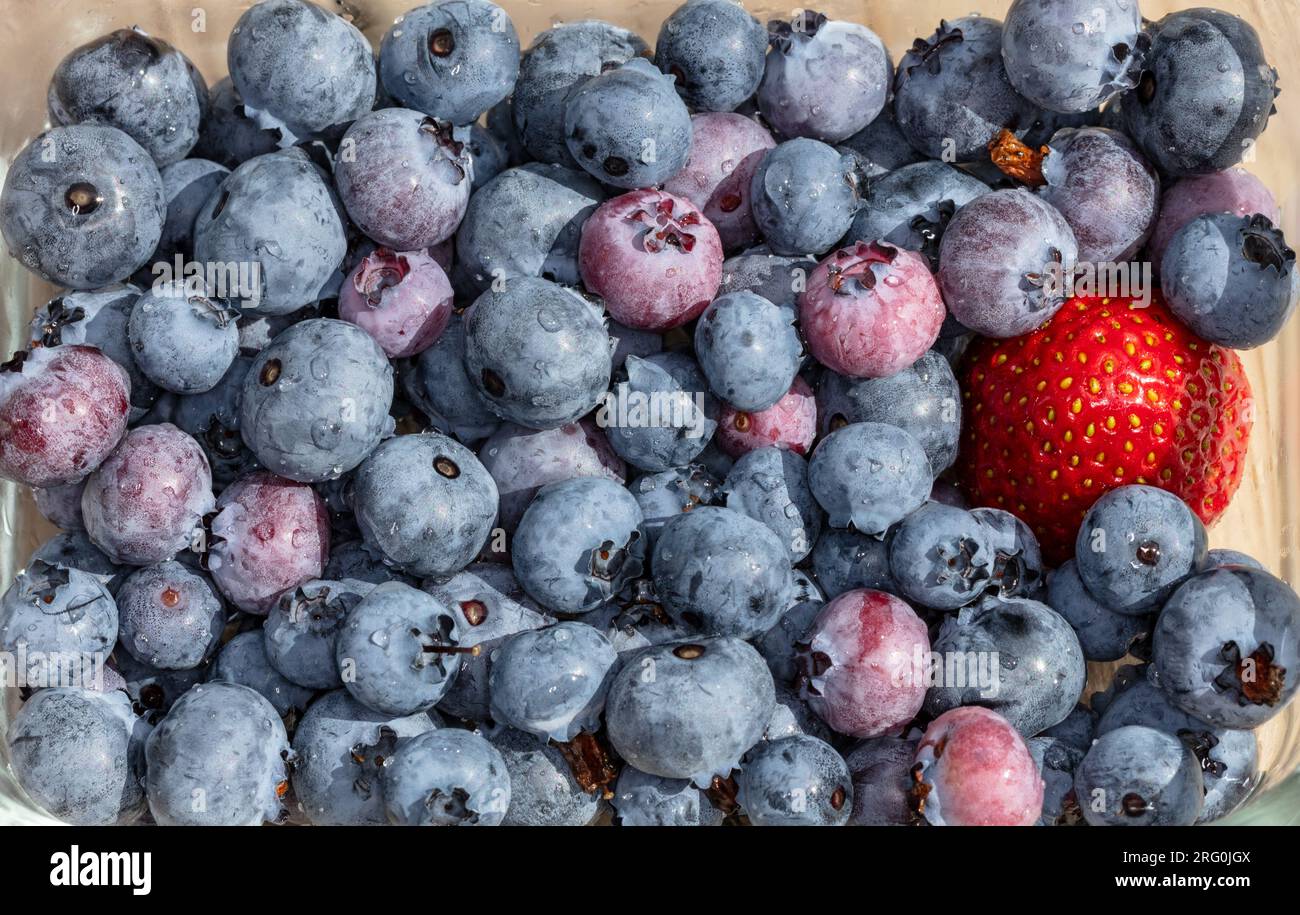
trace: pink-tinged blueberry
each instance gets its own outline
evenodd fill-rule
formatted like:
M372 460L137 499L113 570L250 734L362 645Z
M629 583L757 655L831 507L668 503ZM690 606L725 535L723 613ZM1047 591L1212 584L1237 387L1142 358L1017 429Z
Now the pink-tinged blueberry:
M1178 231L1198 216L1228 212L1237 216L1264 215L1275 225L1280 224L1280 212L1271 191L1255 176L1241 167L1233 167L1222 171L1180 179L1165 189L1160 201L1159 215L1147 245L1147 252L1154 269L1158 272L1169 243Z
M753 245L761 238L749 204L752 177L766 151L776 144L768 130L752 118L730 112L713 112L693 115L692 120L692 142L690 154L683 169L665 182L663 188L666 192L689 199L714 224L725 250L734 251Z
M732 457L737 458L754 449L772 446L789 449L799 454L808 454L817 433L817 406L813 391L801 377L796 377L788 393L766 410L751 413L723 405L718 423L717 440L723 451Z
M339 317L357 325L370 334L390 358L403 358L418 354L433 344L446 327L452 311L453 295L451 284L442 268L432 256L424 251L397 253L381 247L364 258L344 282L339 295Z

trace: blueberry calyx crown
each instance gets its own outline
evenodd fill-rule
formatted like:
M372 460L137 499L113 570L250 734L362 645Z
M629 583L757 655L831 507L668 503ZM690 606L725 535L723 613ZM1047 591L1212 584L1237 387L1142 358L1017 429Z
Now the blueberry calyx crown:
M1210 755L1211 751L1219 744L1219 739L1208 730L1179 729L1175 735L1193 752L1200 765L1203 773L1217 777L1221 777L1227 770L1226 764L1221 761L1213 759Z
M30 355L30 350L19 350L14 353L11 358L0 364L0 372L11 372L19 373L23 372L24 364Z
M423 133L434 138L444 151L449 162L458 171L458 177L454 183L459 183L467 177L467 172L463 158L464 144L455 138L453 125L449 122L426 116L421 122L419 130Z
M432 31L428 37L427 46L430 52L434 57L443 58L450 56L456 48L455 37L451 30L444 27L440 27Z
M353 780L352 788L362 799L369 799L374 789L374 780L396 748L398 739L396 733L387 725L380 725L378 739L373 743L358 743L350 749L349 756L361 771Z
M848 295L858 291L869 291L875 288L876 276L872 267L876 264L892 264L897 257L898 249L891 245L879 241L865 242L859 241L851 248L842 248L835 253L835 261L828 266L828 285L836 295ZM855 263L846 267L841 263L851 258L858 258ZM851 281L856 284L856 289L848 285Z
M65 205L72 211L73 215L88 215L94 212L104 202L104 198L95 185L84 181L72 183L67 189L64 196Z
M828 21L828 17L820 12L809 10L803 10L789 21L779 20L772 20L768 22L769 44L773 49L786 54L794 44L796 35L811 37Z
M1241 230L1241 246L1242 256L1248 261L1259 265L1263 268L1272 268L1280 273L1288 271L1295 261L1295 252L1285 242L1282 232L1276 228L1268 217L1262 214L1253 214Z
M918 37L914 41L909 53L917 56L918 60L899 70L898 77L899 84L916 68L923 66L929 74L936 75L940 72L942 51L945 47L961 43L964 39L962 28L951 27L946 19L940 21L940 26L930 38Z
M922 247L920 252L930 262L932 273L938 270L939 251L942 235L957 210L955 203L949 199L938 202L934 207L935 218L931 219L927 214L917 214L909 223L909 228L922 238Z
M195 295L188 298L188 302L195 314L202 318L212 321L219 328L224 329L233 321L237 320L242 315L237 309L227 303L201 295Z
M674 201L665 195L659 199L651 210L641 206L627 215L627 220L644 224L647 228L641 237L642 244L647 252L657 253L671 247L687 252L693 251L696 241L695 235L688 229L701 224L700 215L692 210L676 216Z
M62 344L62 329L85 319L85 310L80 306L68 307L62 297L58 297L49 303L45 310L46 318L41 327L41 336L37 344L44 347L54 347Z
M1270 642L1262 642L1251 654L1243 655L1240 646L1234 641L1228 641L1222 647L1219 657L1228 664L1212 683L1218 692L1235 693L1239 704L1243 706L1250 704L1276 706L1281 700L1285 683L1286 669L1274 664L1274 649Z

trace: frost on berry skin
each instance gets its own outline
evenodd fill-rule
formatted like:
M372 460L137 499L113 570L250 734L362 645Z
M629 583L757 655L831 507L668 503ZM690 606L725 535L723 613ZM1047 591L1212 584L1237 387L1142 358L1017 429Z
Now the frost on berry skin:
M766 410L754 413L746 412L724 405L718 418L717 437L718 444L727 455L737 458L754 449L771 446L786 448L799 454L807 454L817 434L817 407L813 391L803 379L797 375L788 393Z
M229 75L213 85L208 94L208 113L201 124L200 135L193 154L218 163L231 170L253 157L276 151L286 132L276 127L263 127L250 116Z
M584 173L558 165L531 162L505 171L474 193L456 235L457 277L479 293L487 290L494 280L530 276L574 286L579 282L578 253L582 225L606 196L599 183Z
M696 326L694 337L696 356L713 392L726 402L739 409L758 411L771 407L787 392L803 361L803 344L793 323L794 313L752 292L740 291L720 296L706 308Z
M434 730L436 726L427 713L393 717L368 710L341 688L322 696L310 705L296 726L292 744L296 759L291 775L293 791L303 813L314 826L386 826L381 773L383 763L401 741Z
M926 260L917 253L878 242L861 242L838 250L821 262L809 278L807 288L799 297L800 324L811 352L822 364L839 373L852 377L880 378L896 374L916 362L937 339L946 314L943 300Z
M929 160L905 165L868 183L863 205L853 220L847 235L847 239L865 241L880 240L894 246L924 254L933 269L937 267L939 250L944 231L955 212L970 201L989 192L990 188L978 179L943 162Z
M819 585L825 592L828 599L855 589L866 589L897 593L899 589L893 578L889 565L887 540L855 531L826 528L819 538L812 553L813 568Z
M452 236L466 211L471 192L472 178L470 161L464 149L463 133L453 131L449 124L407 109L390 108L371 112L358 119L345 134L334 162L334 179L341 200L351 218L364 233L382 245L397 251L413 251L434 245Z
M1169 598L1157 621L1153 641L1153 678L1177 707L1198 718L1222 727L1252 729L1276 716L1291 701L1300 682L1300 644L1296 638L1300 627L1300 599L1286 583L1266 572L1237 566L1207 571L1188 580Z
M385 34L379 51L379 73L385 89L400 105L465 126L510 94L518 75L520 43L514 25L504 9L485 0L461 0L455 3L431 3L408 11Z
M128 335L128 322L134 304L142 292L133 285L119 284L92 291L70 292L56 297L37 310L29 325L29 339L31 346L49 347L84 344L96 347L125 370L130 381L131 421L137 421L145 415L159 397L160 391L138 367L133 356Z
M381 348L365 331L347 322L329 319L312 319L290 326L257 355L243 383L239 428L245 442L267 469L284 477L309 483L336 478L360 464L393 428L394 421L389 414L393 393L392 370Z
M988 156L987 145L1003 128L1012 128L1021 136L1032 127L1034 106L1016 92L1008 80L1001 53L1003 37L1002 22L985 17L970 16L944 21L929 38L918 38L898 62L894 86L894 109L899 129L915 148L931 158L966 163L984 161Z
M263 634L254 629L237 635L222 646L211 667L207 682L229 682L249 687L265 698L282 718L300 715L314 695L314 691L292 682L277 671L269 662Z
M705 792L694 786L689 779L672 779L646 773L626 764L619 775L611 801L617 825L631 827L654 826L720 826L723 816L711 804Z
M663 527L655 546L651 565L658 597L668 615L683 625L708 634L753 638L769 630L789 607L793 581L789 554L783 541L761 522L732 509L704 505L674 518Z
M192 250L194 224L200 209L230 173L230 169L218 163L199 158L179 160L160 169L167 209L166 218L158 245L151 259L155 265L160 262L173 264L176 254L186 256Z
M13 717L6 734L9 761L15 778L32 801L60 820L78 826L126 825L136 820L146 807L142 784L145 774L144 743L151 728L134 714L126 696L116 691L102 692L57 686L36 692Z
M519 77L511 100L514 126L529 154L540 162L577 167L565 141L564 121L566 104L573 91L592 78L635 57L649 55L648 46L640 37L625 29L599 20L584 20L558 25L539 34L522 56Z
M776 21L769 24L771 50L767 56L763 78L757 92L757 104L763 116L779 134L788 137L809 137L829 143L841 142L867 126L877 116L886 103L893 74L889 54L880 38L864 25L831 19L819 13L804 10L791 22Z
M8 169L0 196L0 228L9 249L25 267L58 286L81 290L96 289L126 279L148 261L160 238L166 212L162 179L148 153L127 135L112 127L82 124L53 128L36 137L20 151Z
M1267 571L1264 565L1252 557L1239 551L1228 549L1210 549L1207 554L1203 570L1207 570L1229 566L1241 565L1261 571Z
M126 578L117 593L121 646L141 662L160 669L189 669L200 665L216 650L226 617L224 606L207 578L174 561L167 561L140 569Z
M598 410L595 419L614 451L630 465L642 470L657 472L684 466L694 460L708 444L717 427L718 405L694 359L682 352L662 352L642 358L628 356L625 366L626 380L615 383L610 399Z
M924 671L917 662L931 650L925 624L902 599L883 592L863 589L846 592L824 606L797 647L801 695L829 726L843 735L865 738L897 733L922 707L926 691Z
M144 565L170 560L189 545L204 516L214 508L211 473L206 457L196 441L169 423L132 428L113 452L90 477L82 498L82 513L90 539L117 563Z
M533 430L506 423L478 448L478 457L496 483L499 495L498 524L507 531L513 531L537 492L545 485L579 477L602 477L622 483L627 475L626 465L613 450L604 434L589 417L549 430Z
M798 296L806 286L808 276L817 265L816 259L809 257L786 257L777 255L746 253L724 260L718 296L740 291L752 292L797 315Z
M809 462L809 482L816 499L828 513L828 523L835 528L852 527L865 534L882 534L892 525L920 506L927 499L932 483L932 473L923 448L914 436L899 428L878 423L854 423L834 432L821 441Z
M117 639L118 613L113 599L98 577L88 572L55 566L41 559L34 559L15 578L0 600L0 650L15 660L24 651L28 668L20 673L28 685L57 684L73 679L73 685L86 685L93 676L93 662L107 657Z
M645 519L644 531L648 540L646 548L651 550L665 523L681 513L691 511L701 504L718 504L720 500L720 482L704 465L691 463L680 469L641 474L627 486L641 507Z
M775 707L775 687L766 664L756 650L738 638L714 637L649 647L629 657L616 676L607 696L605 717L609 738L615 750L633 767L646 773L672 779L689 779L697 786L708 786L716 775L725 777L739 764L742 754L759 741Z
M83 480L66 484L58 484L43 488L33 488L32 492L33 500L38 511L48 522L63 530L85 530L81 512L81 496L87 480Z
M912 807L932 825L969 826L1031 826L1037 824L1043 805L1044 784L1023 737L997 713L980 707L965 707L944 713L930 723L916 749L911 796Z
M386 815L390 825L423 826L455 825L498 826L504 820L511 802L511 781L505 760L494 746L477 733L451 729L438 729L420 735L403 743L380 769Z
M331 580L313 579L283 592L269 612L262 631L266 658L270 666L291 683L312 689L330 689L340 687L342 683L335 659L337 634L347 615L374 587L372 583L354 580Z
M1035 0L1017 0L1006 13L1001 48L1007 76L1018 92L1037 105L1059 112L1083 112L1095 109L1113 97L1136 86L1149 40L1142 32L1142 18L1136 3L1119 0L1070 0L1043 3Z
M147 289L133 305L128 323L128 334L135 363L151 382L166 390L181 394L203 393L215 387L234 362L239 350L238 314L219 300L188 290L178 282Z
M655 45L654 63L665 73L674 78L676 90L691 110L703 112L731 112L752 98L762 78L767 48L767 33L757 19L738 5L721 0L682 3L662 24Z
M1205 789L1201 766L1193 752L1176 736L1142 725L1128 725L1102 734L1089 750L1076 770L1074 785L1081 812L1090 826L1192 826L1200 814Z
M753 175L767 150L775 147L775 141L767 130L751 118L728 112L695 114L692 118L692 142L690 154L682 170L663 183L663 191L691 201L716 228L725 250L734 251L750 246L761 238L749 203Z
M346 233L329 180L301 148L292 148L258 156L237 167L208 198L194 222L194 260L206 263L256 264L260 286L231 303L260 315L284 315L317 301L323 289L331 282L346 253Z
M384 555L387 561L416 576L447 576L462 570L480 552L490 535L497 512L498 491L492 478L470 449L437 432L399 436L382 443L359 467L353 483L352 504L364 541Z
M903 596L923 606L944 610L955 610L976 600L992 583L994 555L987 532L971 512L934 502L927 502L899 522L889 539L889 559L892 576Z
M500 421L490 408L487 398L469 378L464 364L465 340L464 318L454 311L446 328L435 343L412 361L401 374L402 386L406 395L427 417L434 428L468 444L487 438L499 427Z
M542 279L521 277L507 281L500 290L493 288L479 296L465 315L465 364L469 378L499 417L530 428L549 429L573 422L595 407L608 388L612 365L612 346L601 314L574 291Z
M1048 146L1049 151L1042 161L1043 178L1048 183L1038 189L1039 195L1056 207L1070 225L1076 239L1079 261L1097 263L1123 262L1131 259L1142 246L1152 231L1159 209L1160 181L1155 171L1130 140L1120 132L1098 127L1068 128L1056 132Z
M576 778L568 761L559 748L541 743L533 736L511 728L504 728L491 735L490 740L506 762L511 784L511 800L502 826L589 826L605 808L600 793L586 791Z
M286 760L292 757L284 726L272 705L251 688L227 682L198 683L178 699L145 743L148 777L146 786L150 810L158 825L254 825L280 821L287 815L282 802L288 779ZM205 798L206 804L195 804L196 796Z
M1268 64L1256 30L1242 18L1217 10L1201 8L1171 13L1147 29L1152 44L1136 88L1123 97L1118 116L1125 132L1137 142L1155 167L1172 176L1204 175L1239 163L1266 126L1279 90L1277 70Z
M348 615L336 641L336 657L345 687L359 701L372 710L391 715L405 715L428 710L440 700L455 679L462 660L457 621L445 605L433 596L395 581L376 586Z
M806 735L796 735L775 740L763 741L748 752L742 760L738 784L738 800L753 824L759 826L845 826L853 809L853 785L844 759L825 741Z
M1006 338L1027 334L1051 318L1065 302L1058 279L1050 274L1057 269L1063 277L1074 267L1079 249L1068 222L1055 207L1023 189L993 191L966 204L949 223L940 248L940 265L937 277L944 301L954 318L968 328L988 337Z
M807 463L803 457L787 449L769 447L752 451L739 458L728 473L723 489L727 507L740 512L765 525L785 546L792 564L800 562L810 553L821 531L823 514L807 483Z
M1085 658L1074 630L1060 614L1036 600L989 595L978 603L962 609L955 617L946 617L934 643L935 653L953 659L982 658L983 669L967 675L962 685L949 679L931 688L926 698L926 710L935 715L961 705L977 705L995 710L1025 735L1033 735L1062 721L1073 710L1083 690L1086 677Z
M721 277L723 254L717 230L692 201L655 189L641 189L624 194L602 203L583 225L577 260L585 288L602 298L611 318L634 329L662 331L687 323L700 315L716 294Z
M1157 219L1147 245L1147 254L1155 271L1159 272L1167 246L1177 232L1199 215L1229 213L1238 216L1263 215L1275 226L1281 222L1278 206L1271 192L1257 177L1238 166L1205 175L1183 178L1166 187L1161 197Z
M853 784L853 808L847 825L856 826L898 826L915 824L915 819L910 802L912 779L911 771L916 753L918 740L888 737L881 737L859 743L845 758Z
M246 612L265 615L283 590L320 576L329 551L329 522L325 504L310 486L281 478L265 471L256 471L233 482L222 493L216 504L218 514L212 521L208 563L212 578L228 601Z
M510 637L494 650L490 672L491 711L493 720L557 743L571 741L583 732L594 732L598 727L607 692L617 666L617 653L603 634L585 623L565 621L544 628L523 631Z
M847 232L861 204L861 179L854 157L816 140L798 138L780 143L763 157L754 174L750 189L751 209L756 223L772 253L789 256L810 254L820 256L832 248Z
M90 346L78 345L36 349L19 353L0 368L0 477L25 485L42 487L78 481L100 464L124 435L130 408L130 381L125 371L103 353Z
M630 581L642 574L646 548L641 510L634 497L617 481L604 478L581 477L548 484L541 489L521 517L511 547L511 559L518 581L536 602L555 613L578 614L590 612L609 602Z
M329 560L326 564L323 577L327 581L338 582L348 580L377 584L395 580L410 584L418 584L415 578L385 563L383 555L360 540L352 540L331 546Z
M451 284L441 266L424 251L396 253L382 248L364 257L344 282L339 295L339 315L341 319L357 325L370 334L390 358L413 357L431 346L446 328L452 311L453 295Z
M494 651L507 639L519 632L542 628L553 621L523 590L510 568L496 563L483 562L472 564L443 584L429 579L422 588L448 607L457 624L460 646L466 648L479 647L479 653L463 656L459 673L438 704L438 710L448 715L471 721L490 720L489 679Z
M304 0L263 0L247 10L233 28L227 48L227 62L233 83L247 106L288 124L295 135L302 136L322 132L357 119L373 107L377 85L373 52L365 36L349 21Z

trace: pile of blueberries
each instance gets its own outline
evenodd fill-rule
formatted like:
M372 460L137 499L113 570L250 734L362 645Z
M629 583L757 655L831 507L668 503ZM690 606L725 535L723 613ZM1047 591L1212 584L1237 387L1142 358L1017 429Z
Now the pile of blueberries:
M1276 336L1295 304L1294 272L1267 191L1236 166L1267 123L1278 81L1246 21L1204 8L1146 23L1132 0L1016 0L1003 22L977 15L944 22L897 61L868 27L807 12L765 27L730 0L689 0L666 19L655 44L602 20L557 24L523 50L507 12L487 0L440 0L398 18L376 52L349 21L302 0L261 0L229 35L229 77L210 88L182 52L137 30L120 30L68 53L49 85L51 124L11 163L0 199L0 227L13 257L64 292L34 312L28 346L0 368L0 476L32 488L40 513L63 530L36 551L0 601L0 651L25 677L24 704L4 735L12 773L35 803L70 823L502 825L1184 824L1217 820L1239 806L1259 782L1255 728L1283 710L1300 683L1300 597L1248 556L1207 548L1204 526L1178 497L1144 484L1111 489L1085 516L1073 559L1049 571L1033 531L1007 511L967 506L947 475L957 459L962 395L953 367L973 334L1009 339L1039 327L1061 304L1038 275L1044 264L1121 261L1156 250L1170 308L1204 340L1244 349ZM1108 691L1084 698L1087 662L1127 660ZM67 682L70 658L109 659Z

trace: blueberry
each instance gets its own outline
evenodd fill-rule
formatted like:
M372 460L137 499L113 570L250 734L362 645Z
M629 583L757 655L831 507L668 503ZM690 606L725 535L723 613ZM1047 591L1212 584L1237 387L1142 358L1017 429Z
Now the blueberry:
M643 358L661 352L663 348L663 337L657 332L637 328L633 328L610 320L608 329L614 348L612 363L615 370L623 368L628 356L633 355Z
M853 157L816 140L800 138L781 143L764 157L755 173L751 187L751 205L756 222L772 253L783 255L825 254L847 232L860 205L860 180Z
M464 655L457 677L437 705L443 713L467 720L481 722L490 720L489 678L494 650L505 640L516 633L540 628L553 621L524 592L509 568L492 562L474 563L445 583L427 582L423 588L450 609L457 622L461 647L479 647L479 654Z
M503 729L489 738L505 761L511 787L509 807L502 826L588 826L599 814L603 806L599 798L583 789L574 776L568 761L557 747L540 743L534 736L511 729Z
M823 372L817 388L819 426L824 435L846 425L865 422L881 423L898 427L912 434L923 447L933 471L939 473L951 467L956 460L961 430L961 391L948 361L934 351L927 351L920 359L899 373L881 378L859 379L846 377L830 371Z
M352 580L337 581L314 579L285 591L268 613L262 632L266 658L272 668L293 684L315 690L336 688L343 685L335 659L338 633L348 614L374 587L371 583Z
M418 435L397 436L381 444L359 467L355 479L352 499L357 521L366 542L404 571L421 577L453 575L470 563L486 543L495 521L498 489L488 473L471 451L453 440L434 431Z
M386 811L389 822L394 825L424 825L496 826L502 823L511 804L511 782L508 768L500 752L482 736L467 731L439 729L416 736L402 744L380 770Z
M1096 601L1115 612L1142 615L1158 607L1180 583L1200 568L1208 551L1204 525L1179 497L1151 486L1131 485L1109 491L1094 503L1085 516L1076 539L1077 574Z
M233 83L248 107L265 113L286 124L298 136L320 133L355 120L371 109L376 97L377 83L374 58L368 41L351 22L304 0L261 0L246 11L233 28L227 48L227 62Z
M631 827L650 826L716 826L721 824L722 816L710 803L704 792L694 786L689 779L665 778L640 771L628 764L621 770L611 801L619 825Z
M52 121L64 125L90 123L119 128L150 154L160 168L185 158L198 140L200 124L208 104L207 87L188 58L166 42L133 28L119 29L72 50L59 64L50 83L48 98Z
M600 315L574 292L543 279L521 277L507 281L502 289L490 289L476 299L465 317L465 365L469 376L500 417L530 428L546 429L569 423L591 410L608 387L611 370L611 345Z
M284 315L318 300L321 292L341 264L346 252L346 237L337 202L326 179L304 151L294 148L256 157L237 167L209 197L194 223L194 259L203 263L247 265L251 289L227 290L227 295L237 307L270 315Z
M1166 693L1144 677L1138 677L1129 685L1119 690L1106 707L1097 726L1098 737L1121 727L1140 725L1157 729L1178 738L1194 752L1201 767L1206 796L1197 822L1210 822L1228 815L1245 800L1259 780L1256 737L1254 732L1213 727L1178 709L1171 704Z
M1244 566L1262 571L1266 571L1265 567L1257 560L1244 553L1229 549L1210 549L1207 554L1203 569L1217 568L1238 565Z
M892 69L888 53L881 39L864 25L831 19L817 12L801 11L793 21L769 24L771 49L756 97L760 111L776 132L786 137L808 137L830 143L841 142L866 127L880 113L888 98Z
M162 263L173 264L176 256L186 257L192 252L194 224L199 211L230 172L225 166L205 159L190 158L163 167L159 172L163 182L167 211L164 226L153 260L155 264Z
M1256 30L1244 20L1222 11L1202 8L1171 13L1149 28L1151 46L1136 88L1120 98L1119 118L1127 134L1137 142L1155 166L1173 176L1201 175L1225 169L1241 161L1268 123L1277 91L1277 71L1268 65Z
M385 34L380 48L379 71L385 90L401 105L459 125L468 125L511 92L519 72L519 39L512 21L504 9L486 0L454 0L420 6L402 15Z
M784 545L792 563L800 562L810 553L820 534L822 523L822 512L808 485L807 461L792 451L772 447L756 449L739 458L729 472L723 489L727 508L740 512L761 523L774 533Z
M664 525L675 516L701 505L719 504L721 482L700 464L690 464L679 470L670 470L644 474L628 485L643 514L643 531L647 539L647 549L652 548Z
M290 681L271 665L262 632L252 630L238 634L222 647L213 664L208 678L209 682L226 682L242 685L254 690L269 702L280 717L299 716L314 696L314 691Z
M677 92L693 111L731 112L753 96L762 78L767 47L767 35L762 25L739 5L729 0L687 0L663 21L656 43L654 62L661 70L675 79Z
M708 785L716 774L726 776L739 762L741 755L759 740L774 708L774 684L761 655L738 638L717 637L647 648L629 659L616 677L606 700L606 720L609 739L620 755L639 770L666 778L692 780L697 786Z
M972 200L988 193L990 189L981 181L943 162L925 161L906 165L869 183L862 207L857 213L845 237L849 240L882 240L893 245L925 254L933 269L937 269L940 243L948 223L957 210Z
M91 124L51 128L27 144L10 164L0 196L0 227L9 249L23 265L53 284L74 289L96 289L128 278L148 261L160 238L167 212L163 184L156 166L139 144L116 128Z
M447 327L437 341L417 357L402 375L403 388L408 398L417 405L429 419L433 427L466 443L472 443L488 437L499 426L499 420L490 408L489 400L468 377L463 357L465 350L465 325L461 314L453 312Z
M910 825L915 822L909 802L909 794L912 784L911 772L916 755L916 740L891 737L880 737L861 742L844 758L851 776L853 788L853 806L848 825L861 826L889 826Z
M808 276L817 265L815 259L803 257L786 257L777 255L745 253L728 259L724 262L718 296L743 291L754 293L781 307L797 313L798 293L806 286Z
M1071 559L1052 572L1048 579L1046 602L1069 622L1078 636L1085 658L1091 661L1116 661L1128 654L1136 642L1151 631L1153 621L1150 616L1118 613L1101 603L1088 592L1078 574L1075 560Z
M32 489L33 502L40 515L56 527L65 530L84 531L84 523L80 505L86 479L74 483L53 485L48 487Z
M785 544L764 524L736 511L715 507L702 507L676 517L664 526L654 548L652 567L658 595L670 617L712 635L751 638L767 631L789 607L792 583L789 553Z
M385 826L383 766L394 750L406 740L436 729L428 714L393 717L376 713L357 702L346 690L339 689L322 696L309 707L298 724L293 739L293 750L297 757L291 776L293 789L299 805L309 821L316 826Z
M249 356L236 357L220 380L209 391L176 397L167 416L171 422L198 442L208 459L215 482L223 486L250 468L255 460L240 434L240 412L244 383L253 361Z
M328 581L342 582L349 579L374 584L379 584L394 580L413 585L418 583L415 578L386 563L383 554L359 539L331 545L329 558L324 568L323 578Z
M1099 711L1080 703L1061 722L1043 730L1042 736L1051 737L1074 749L1084 752L1092 745L1096 735L1099 718ZM1094 696L1093 703L1097 704Z
M1295 253L1269 219L1261 214L1240 217L1227 213L1198 216L1176 233L1170 241L1161 265L1162 289L1171 311L1201 338L1234 349L1251 349L1276 337L1295 310L1300 287L1295 270Z
M935 502L927 502L900 522L890 538L889 557L892 578L903 596L925 606L947 610L957 609L977 599L990 584L994 560L988 532L972 513Z
M86 532L82 529L57 533L42 544L28 560L28 566L39 560L51 566L66 569L73 569L86 573L105 586L109 594L116 594L132 567L115 562L90 540Z
M568 150L564 123L567 103L572 94L588 80L637 56L649 56L646 42L631 32L597 19L558 25L539 34L523 55L512 101L513 121L518 134L529 154L540 162L573 166L577 165Z
M1045 568L1040 547L1034 533L1020 518L1004 510L982 507L973 509L971 513L985 529L994 558L991 582L1002 596L1035 597L1043 582Z
M986 160L988 144L1005 128L1023 134L1031 125L1033 106L1012 87L1002 60L1003 27L1000 21L975 15L944 21L929 38L918 38L898 62L894 86L894 109L899 129L917 150L934 159L962 163Z
M513 99L508 97L495 105L488 111L484 119L487 131L504 146L508 154L507 166L517 166L528 161L532 158L523 145L521 137L515 127L513 111Z
M1296 636L1300 621L1300 599L1286 583L1263 571L1237 566L1203 572L1184 583L1165 603L1155 627L1152 666L1156 680L1176 706L1201 719L1221 727L1253 728L1277 715L1294 695L1298 681L1293 672L1300 669L1300 648Z
M217 649L226 616L222 603L207 577L191 571L177 562L169 561L140 569L126 578L117 592L121 647L145 664L162 669L189 669L200 665Z
M845 760L828 744L814 737L801 735L760 742L744 756L738 781L738 800L752 823L758 826L840 826L846 824L853 809L853 786Z
M856 531L827 528L819 538L812 553L812 561L818 583L830 599L848 591L861 588L897 593L898 587L891 574L888 557L888 540Z
M1084 656L1073 630L1064 618L1044 604L1029 599L990 596L945 621L933 648L955 675L930 688L925 708L934 715L962 705L980 705L998 712L1025 736L1035 734L1062 721L1073 709L1083 689L1086 676Z
M17 667L19 657L26 660L26 670L21 672L28 684L57 684L84 685L92 663L107 656L117 638L118 612L113 598L94 575L74 568L61 568L34 558L14 579L0 600L0 647Z
M828 523L835 528L851 527L865 534L880 534L926 501L932 482L931 468L922 445L913 435L897 427L874 422L850 424L826 436L814 451L809 466L809 481L814 495L828 514Z
M1006 14L1002 40L1002 55L1009 80L1016 90L1034 103L1057 112L1082 112L1095 109L1116 95L1135 86L1149 40L1142 32L1142 18L1137 4L1121 0L1068 0L1048 3L1043 0L1016 0Z
M695 329L695 347L697 358L713 392L723 400L740 410L758 412L770 407L786 394L802 362L803 346L792 323L793 314L754 292L741 291L717 297L701 315Z
M394 427L388 412L393 396L392 372L384 353L369 335L353 324L331 319L312 319L293 325L274 339L255 359L243 384L239 429L245 442L264 466L281 476L307 482L331 479L358 466Z
M1079 765L1075 775L1075 793L1085 821L1096 826L1192 825L1200 814L1204 789L1200 766L1192 752L1176 737L1150 727L1132 725L1118 728L1099 737Z
M520 277L541 277L558 283L575 284L579 281L577 256L581 225L605 196L598 182L579 171L556 165L530 163L504 171L472 196L455 239L459 274L477 292L486 291L493 282Z
M1029 738L1026 742L1044 783L1044 794L1041 814L1038 825L1043 826L1067 825L1071 820L1077 818L1077 804L1074 794L1074 773L1086 752L1070 746L1059 740L1049 737L1041 736Z
M148 776L146 785L150 810L158 825L260 825L265 821L280 822L287 814L280 801L287 787L286 759L292 757L285 729L272 705L254 690L236 683L218 682L196 685L177 700L146 742Z
M857 160L860 170L869 178L879 177L908 165L922 161L924 157L916 150L899 130L891 98L872 121L858 132L842 141L839 148L851 152Z
M603 634L587 624L578 622L560 622L545 628L521 631L509 637L493 651L490 670L490 698L492 719L539 737L562 743L573 740L582 732L593 732L599 727L599 719L616 666L617 653Z
M587 613L610 601L628 581L641 574L645 552L642 512L634 497L618 482L596 477L581 477L545 485L524 513L510 548L514 571L523 587L535 601L553 612L569 614Z
M334 179L340 199L352 221L371 239L396 251L413 251L440 243L454 234L466 211L472 188L473 175L462 132L454 132L449 124L407 109L391 108L368 113L356 121L346 132L334 161Z
M615 385L613 403L620 408L611 416L609 408L597 412L597 421L605 430L609 443L616 453L634 467L651 472L665 471L687 465L699 456L717 429L718 406L698 365L690 356L680 352L667 352L640 358L629 355L625 364L626 380Z
M202 393L216 386L231 366L238 352L238 330L235 323L237 315L220 301L173 283L152 288L140 296L133 306L128 325L128 332L135 364L153 383L166 390L182 394Z
M689 112L674 90L672 78L661 73L649 62L636 57L615 69L608 70L582 84L566 101L563 129L570 156L588 173L612 186L631 189L659 184L681 171L690 152L692 128Z
M124 688L136 712L151 722L159 720L183 694L195 685L205 681L210 667L203 665L187 670L166 671L153 668L138 661L125 651L115 655L113 663L125 684ZM106 668L106 677L111 668Z
M128 698L119 692L97 692L79 688L58 687L39 690L22 707L9 724L6 736L9 763L15 778L30 799L57 819L80 826L125 825L135 820L145 808L145 798L141 784L145 774L144 743L150 728L132 712Z
M276 151L285 135L284 131L275 127L263 127L247 113L243 101L229 76L212 85L209 95L208 114L201 125L200 136L194 154L218 163L231 170L251 158Z
M396 581L377 586L351 610L336 638L336 657L345 687L362 704L386 715L405 715L427 710L440 700L456 677L463 653L459 648L459 626L448 608L434 597Z
M487 130L476 123L469 126L468 138L465 142L465 151L468 155L471 163L472 181L472 191L476 192L510 166L509 152L505 143Z

